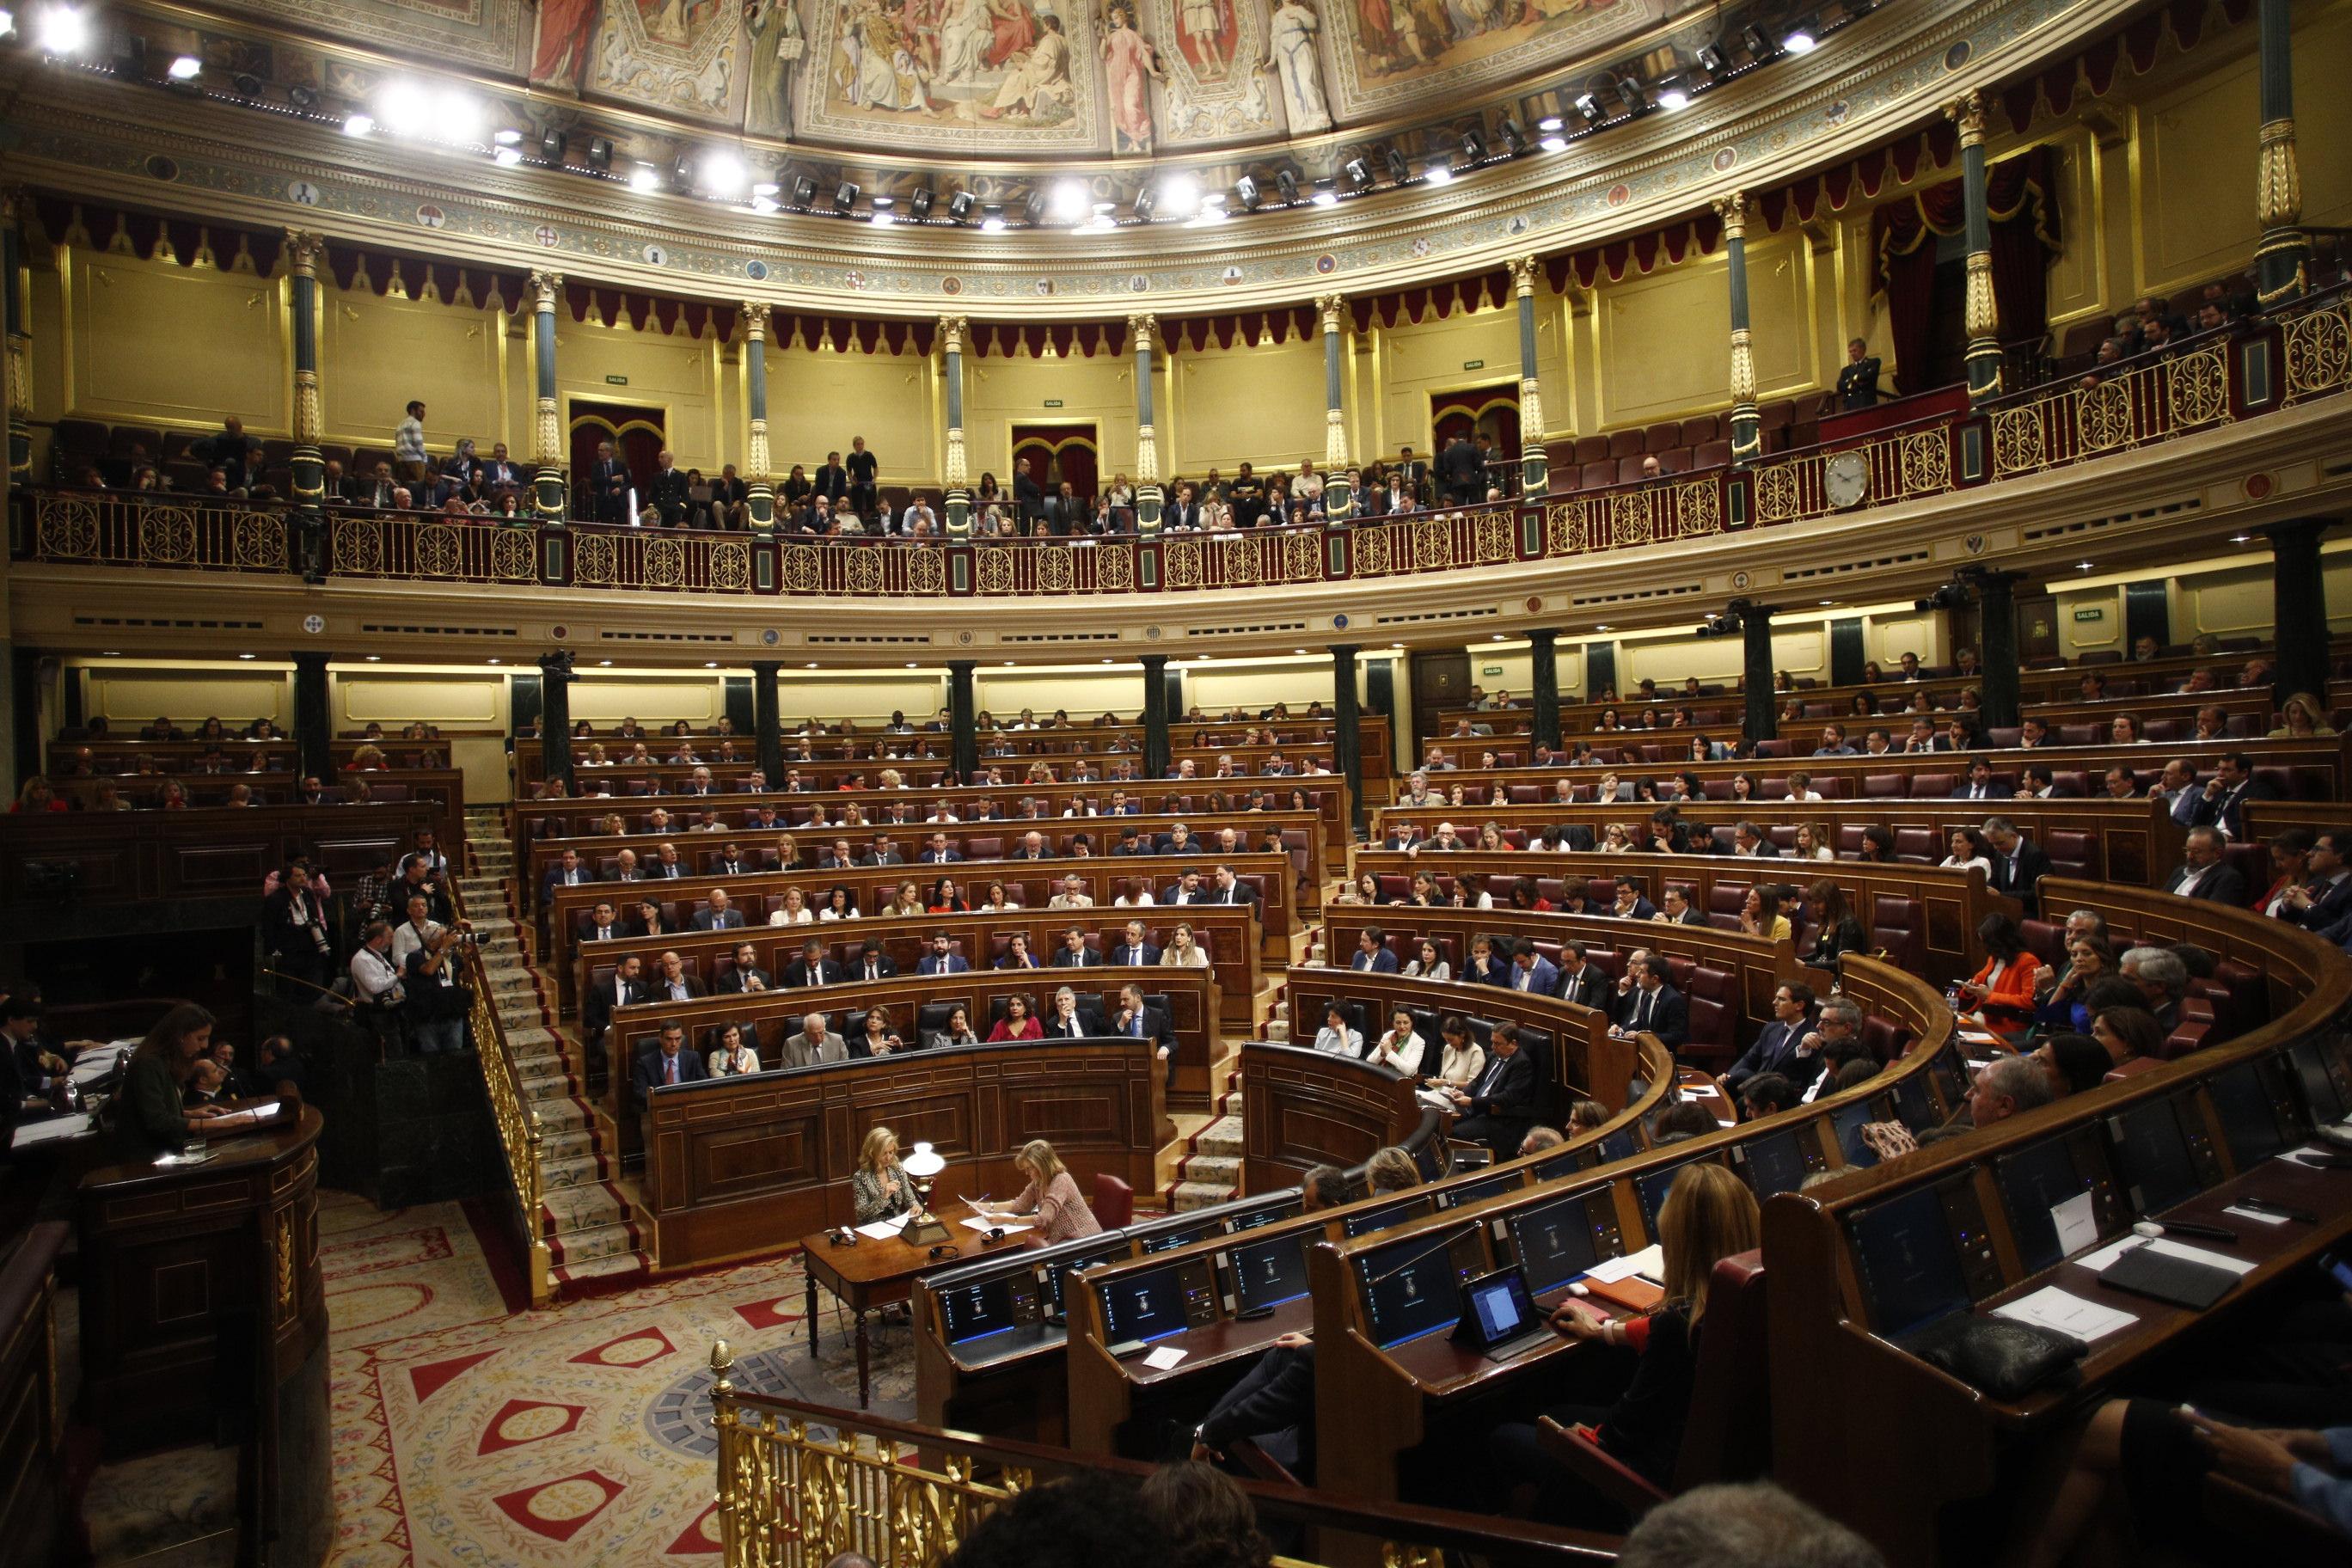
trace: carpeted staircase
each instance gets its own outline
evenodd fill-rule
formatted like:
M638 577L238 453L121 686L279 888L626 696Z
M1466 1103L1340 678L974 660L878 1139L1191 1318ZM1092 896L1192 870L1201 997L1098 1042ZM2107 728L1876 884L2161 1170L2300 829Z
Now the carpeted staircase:
M1223 1090L1215 1102L1212 1121L1191 1139L1188 1152L1178 1163L1175 1180L1166 1197L1171 1211L1180 1212L1213 1206L1240 1196L1244 1150L1239 1068L1228 1072ZM1287 1003L1277 1003L1263 1028L1265 1040L1288 1042Z
M548 1243L557 1288L624 1284L641 1279L649 1269L628 1200L610 1180L617 1166L604 1146L593 1110L585 1099L579 1044L558 1031L551 984L531 963L529 929L520 921L512 889L512 851L501 809L490 806L467 811L467 849L472 874L458 878L459 892L477 932L490 996L524 1090L538 1113L541 1130L541 1232Z

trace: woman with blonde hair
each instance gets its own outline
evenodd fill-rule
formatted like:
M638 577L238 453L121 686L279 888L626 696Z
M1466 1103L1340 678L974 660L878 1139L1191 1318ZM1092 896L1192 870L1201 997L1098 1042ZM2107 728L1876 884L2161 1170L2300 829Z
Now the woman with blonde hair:
M1192 928L1187 923L1178 923L1171 941L1161 952L1160 966L1208 968L1210 964L1208 953L1195 941Z
M1750 1189L1725 1165L1695 1162L1677 1174L1658 1215L1657 1240L1663 1255L1664 1299L1646 1317L1618 1321L1570 1296L1552 1313L1551 1326L1565 1337L1633 1349L1639 1359L1614 1403L1555 1408L1546 1414L1563 1426L1588 1426L1597 1445L1662 1489L1671 1483L1687 1419L1710 1279L1717 1263L1759 1246L1759 1210ZM1533 1483L1537 1489L1536 1513L1546 1521L1601 1526L1614 1511L1601 1495L1580 1486L1545 1452L1536 1426L1512 1423L1495 1430L1488 1447L1505 1483Z
M1421 1184L1421 1175L1412 1157L1402 1148L1388 1145L1377 1151L1368 1161L1365 1167L1365 1180L1370 1195L1376 1196L1410 1190Z
M801 889L793 886L784 891L782 905L768 916L768 924L773 928L814 923L814 916L806 905L805 897Z
M1081 1194L1076 1182L1048 1141L1033 1139L1014 1155L1014 1167L1028 1182L1022 1194L1009 1204L997 1205L980 1200L971 1205L983 1216L1011 1218L1036 1217L1039 1242L1047 1245L1100 1233L1102 1229Z
M886 1125L877 1125L864 1136L851 1180L856 1222L862 1225L892 1216L913 1208L916 1200L913 1181L899 1159L899 1145L893 1131Z
M2298 691L2290 695L2279 708L2279 725L2269 732L2269 739L2297 738L2332 735L2336 732L2333 725L2327 721L2328 710L2317 697L2308 691Z

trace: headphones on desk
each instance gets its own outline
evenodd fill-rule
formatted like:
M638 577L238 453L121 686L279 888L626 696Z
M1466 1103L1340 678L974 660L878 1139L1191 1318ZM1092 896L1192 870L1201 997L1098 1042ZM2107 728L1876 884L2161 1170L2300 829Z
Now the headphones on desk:
M853 1229L847 1226L843 1226L826 1233L829 1246L839 1247L855 1247L859 1244L860 1238Z
M952 1243L940 1243L930 1247L928 1256L929 1260L936 1261L961 1256L960 1248Z
M992 1247L1007 1239L1007 1233L1002 1226L990 1227L982 1237L982 1246Z

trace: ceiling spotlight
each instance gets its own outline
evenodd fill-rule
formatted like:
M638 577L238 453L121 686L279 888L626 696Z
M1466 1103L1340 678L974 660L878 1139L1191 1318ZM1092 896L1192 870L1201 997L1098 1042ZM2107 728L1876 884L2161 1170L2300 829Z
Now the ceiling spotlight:
M1245 210L1255 212L1263 202L1263 194L1255 177L1250 175L1244 175L1234 184L1234 197Z
M1696 56L1698 65L1711 75L1720 77L1727 68L1728 58L1720 44L1711 44L1699 49Z
M1656 100L1658 107L1668 111L1679 110L1688 105L1690 98L1687 89L1680 79L1675 79L1661 84Z
M1423 168L1423 180L1430 186L1442 186L1450 183L1454 175L1450 163L1444 160L1433 160Z
M202 72L203 61L195 56L182 55L175 58L167 68L167 74L170 79L184 82L192 80Z
M264 84L258 76L249 72L240 72L232 77L232 85L238 95L248 100L259 96ZM144 43L142 39L139 44L139 53L143 57Z
M372 133L375 127L373 117L363 112L356 112L347 116L342 122L342 131L348 136L363 137Z
M1331 181L1318 178L1315 183L1309 200L1315 206L1327 208L1336 206L1339 197Z
M982 233L996 234L1003 232L1006 226L1003 207L993 203L982 206L982 216L979 226Z
M1652 106L1648 90L1640 80L1629 74L1616 79L1616 91L1630 113L1638 113Z
M1537 129L1542 132L1555 132L1562 130L1563 121L1560 116L1553 115L1540 118L1537 122Z
M0 9L0 38L14 37L16 31L13 12L5 9Z
M948 205L948 214L950 220L960 224L969 221L977 203L976 198L968 191L959 191L950 197Z
M1558 153L1564 152L1570 143L1564 135L1556 132L1545 134L1538 143L1543 151L1549 153Z
M1802 55L1810 52L1816 47L1817 39L1811 26L1800 26L1784 37L1780 47L1787 52L1793 55Z
M855 207L861 188L854 183L843 182L836 187L832 195L832 204L837 211L847 213Z
M772 193L776 187L769 186L764 191L757 190L751 196L749 204L752 211L764 215L778 212L781 208Z
M1498 130L1507 154L1514 157L1519 156L1526 151L1527 142L1524 132L1514 118L1507 115L1500 122Z
M1047 197L1051 216L1055 222L1080 222L1089 212L1090 193L1085 182L1075 177L1056 182Z
M661 176L650 163L639 163L629 178L630 188L641 194L652 194L660 191L662 187Z
M1157 188L1157 205L1173 217L1187 217L1198 211L1202 205L1202 194L1199 180L1190 173L1177 173L1161 179Z
M484 113L482 106L468 95L454 90L439 93L434 104L432 123L428 134L441 142L463 144L479 144L483 139Z
M494 161L501 166L512 167L521 164L523 155L519 148L509 145L501 145L494 148L493 154Z
M613 161L614 149L611 139L598 135L590 140L586 155L586 163L591 169L601 173L608 171Z
M732 151L720 149L704 153L699 167L701 185L716 197L730 198L743 193L748 180L748 173L740 158Z
M1360 192L1371 185L1373 177L1369 165L1365 160L1360 157L1350 160L1343 166L1342 173L1352 190Z
M1411 176L1409 161L1400 148L1391 146L1384 151L1383 159L1391 182L1397 184L1406 183Z
M927 221L932 212L935 202L935 192L929 187L924 187L914 193L909 201L909 212L913 221L919 223Z
M566 134L559 130L549 129L542 132L539 139L539 150L541 160L561 168L564 162L567 145Z
M797 208L805 209L813 205L816 195L816 184L813 177L803 174L794 178L791 188L792 201L791 205Z
M1153 185L1146 184L1138 193L1133 201L1132 210L1135 220L1142 225L1151 223L1156 211L1158 199Z
M494 144L501 146L518 145L521 142L523 133L519 130L509 127L498 129L493 132L492 139Z
M1277 171L1276 176L1276 185L1282 203L1286 206L1295 205L1298 199L1299 184L1297 173L1286 167Z
M422 92L415 83L396 79L386 85L376 98L377 122L389 133L397 136L410 135L423 129L428 119L429 110Z
M1597 96L1588 91L1575 99L1572 105L1574 111L1587 121L1588 126L1599 124L1604 119L1604 111Z
M1480 131L1474 129L1464 132L1460 143L1465 158L1473 164L1482 162L1486 155L1486 144Z
M1743 28L1741 37L1747 53L1751 61L1761 61L1775 51L1762 27L1751 25Z
M76 54L85 47L89 40L89 23L83 13L70 6L58 5L49 6L39 15L37 23L37 44L46 54L60 57Z

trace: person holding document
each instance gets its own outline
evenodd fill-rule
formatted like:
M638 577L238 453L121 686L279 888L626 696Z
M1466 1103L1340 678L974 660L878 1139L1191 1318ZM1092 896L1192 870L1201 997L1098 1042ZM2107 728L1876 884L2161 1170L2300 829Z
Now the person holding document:
M913 1212L918 1202L913 1180L899 1160L899 1144L891 1128L878 1124L866 1134L852 1177L854 1211L856 1223L862 1225Z
M128 1161L149 1161L165 1153L183 1152L191 1141L247 1132L274 1120L282 1107L277 1099L244 1108L214 1103L184 1108L183 1092L209 1048L215 1018L205 1009L192 1003L176 1005L153 1026L133 1052L114 1117L113 1139L118 1155Z

